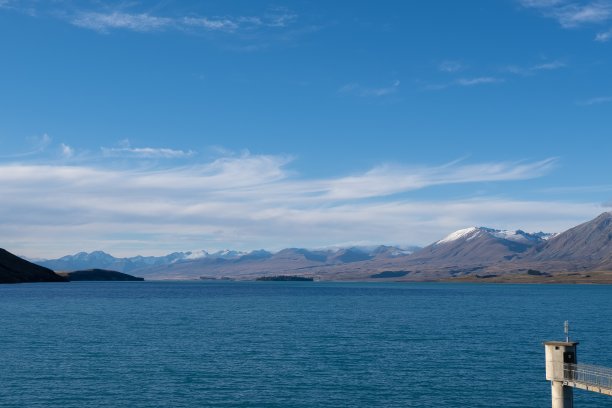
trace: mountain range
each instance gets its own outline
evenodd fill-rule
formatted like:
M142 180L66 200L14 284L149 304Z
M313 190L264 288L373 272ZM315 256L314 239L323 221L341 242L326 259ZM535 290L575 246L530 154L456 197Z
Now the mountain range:
M533 270L539 273L564 272L612 271L612 213L605 212L594 219L558 234L540 232L530 233L521 230L511 231L482 227L472 227L459 230L423 248L414 247L405 249L392 246L358 247L312 250L300 248L289 248L276 252L261 250L246 252L228 250L211 253L205 251L187 252L178 252L159 257L146 257L116 258L104 252L79 253L52 260L37 261L40 265L58 271L99 268L135 273L150 279L193 279L202 276L213 278L229 277L237 279L250 279L255 277L284 274L310 276L319 279L360 280L369 279L418 280L432 280L466 276L491 276L499 274L518 274Z
M372 247L353 247L347 248L311 250L300 248L287 248L275 253L264 250L257 250L249 252L226 250L210 253L205 251L187 252L177 252L158 257L148 257L138 256L119 259L99 250L89 253L83 252L50 260L37 260L36 264L58 271L67 272L75 270L98 268L139 274L147 277L181 279L197 278L201 275L214 276L258 275L289 270L300 270L314 267L343 265L373 260L388 259L406 256L421 248L416 247L402 248L381 245Z

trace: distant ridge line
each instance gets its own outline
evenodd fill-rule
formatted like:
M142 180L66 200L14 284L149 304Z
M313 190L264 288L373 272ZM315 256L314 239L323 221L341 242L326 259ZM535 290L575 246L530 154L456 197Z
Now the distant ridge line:
M423 248L412 248L408 250L393 246L353 247L330 250L312 250L301 248L287 248L274 253L264 250L245 252L226 250L211 254L205 251L193 252L176 252L163 257L148 257L116 258L103 252L81 253L52 260L40 261L39 265L62 271L97 268L136 273L149 279L196 279L201 276L245 278L289 274L293 271L304 271L320 279L367 279L382 272L405 271L410 270L410 274L394 277L401 280L434 280L467 276L495 276L509 274L526 274L528 270L538 271L543 273L566 272L612 271L612 213L604 212L595 218L558 234L542 233L528 233L522 230L511 231L482 227L471 227L456 231Z

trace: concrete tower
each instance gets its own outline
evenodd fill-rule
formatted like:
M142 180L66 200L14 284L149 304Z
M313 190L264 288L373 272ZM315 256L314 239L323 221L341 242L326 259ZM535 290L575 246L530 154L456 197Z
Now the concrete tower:
M576 346L579 344L569 340L569 324L565 322L566 341L553 341L545 342L546 375L546 379L551 381L552 408L573 408L573 388L569 386L565 385L564 381L570 379L566 377L574 371L567 370L566 364L577 364Z

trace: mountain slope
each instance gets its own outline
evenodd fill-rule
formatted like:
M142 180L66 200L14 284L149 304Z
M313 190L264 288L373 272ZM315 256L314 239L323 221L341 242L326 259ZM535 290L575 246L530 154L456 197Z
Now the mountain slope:
M469 264L486 264L514 259L534 247L543 243L547 234L529 234L521 230L513 231L507 231L481 227L472 227L453 232L446 237L409 256L408 260L412 261L429 262L439 264L454 264L458 265Z
M19 257L5 250L0 248L0 283L14 283L37 282L66 282L66 279L56 274L50 269L34 264Z
M590 268L598 266L609 266L612 262L612 213L606 211L594 219L572 228L554 237L529 255L525 260L542 261L556 261L583 262L586 267Z

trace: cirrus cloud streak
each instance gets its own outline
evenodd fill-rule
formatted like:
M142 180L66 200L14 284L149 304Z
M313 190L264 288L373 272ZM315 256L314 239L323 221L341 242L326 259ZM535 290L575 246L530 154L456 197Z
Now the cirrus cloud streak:
M108 249L121 256L139 253L160 254L175 250L236 248L241 249L269 248L274 249L289 246L322 246L351 242L427 244L454 229L473 223L506 227L555 226L562 220L570 222L596 213L593 205L517 201L498 198L482 198L471 200L418 200L405 198L409 192L434 186L521 180L540 177L550 172L557 162L553 159L531 162L515 162L464 164L456 162L440 166L417 166L381 165L367 171L348 176L304 180L288 168L293 158L286 156L244 154L240 156L221 157L211 162L163 168L140 168L116 169L99 166L10 163L0 164L0 183L3 189L3 198L0 202L0 224L6 247L22 254L35 257L58 256L82 250Z

